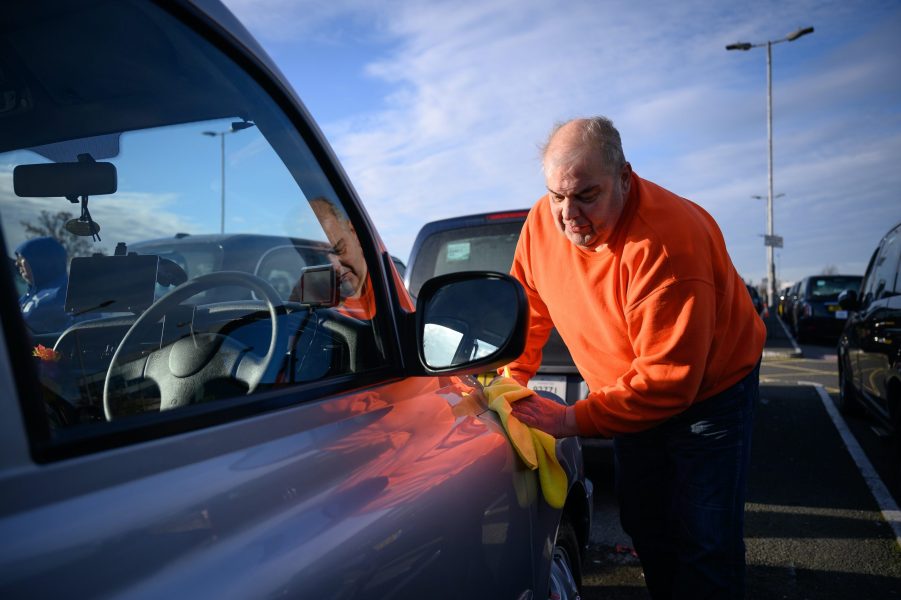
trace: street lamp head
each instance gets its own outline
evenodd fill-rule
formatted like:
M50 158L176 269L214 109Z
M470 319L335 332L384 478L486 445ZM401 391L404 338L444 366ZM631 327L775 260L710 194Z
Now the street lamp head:
M754 46L750 43L746 42L740 42L732 44L726 46L726 50L738 50L745 51L749 50Z
M246 129L255 126L254 122L246 121L241 121L239 122L233 122L231 126L231 131L234 132Z
M202 135L206 136L215 137L218 135L216 132L210 131L204 131L203 130Z
M802 28L795 31L788 35L786 38L787 41L794 41L803 36L814 32L814 27L807 27L806 28Z

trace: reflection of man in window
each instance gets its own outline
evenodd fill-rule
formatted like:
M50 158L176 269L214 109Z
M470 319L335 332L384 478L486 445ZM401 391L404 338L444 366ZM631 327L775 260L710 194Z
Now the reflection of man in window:
M27 325L32 331L40 333L64 330L71 322L70 318L64 311L64 307L68 280L67 269L67 253L61 243L52 237L39 237L20 244L15 250L16 264L22 277L27 285L26 291L19 299L20 308Z
M349 315L363 319L371 319L375 313L375 306L372 296L366 261L358 238L353 226L346 217L333 203L324 198L316 198L310 201L311 206L325 232L331 246L329 255L336 271L341 299L340 307Z

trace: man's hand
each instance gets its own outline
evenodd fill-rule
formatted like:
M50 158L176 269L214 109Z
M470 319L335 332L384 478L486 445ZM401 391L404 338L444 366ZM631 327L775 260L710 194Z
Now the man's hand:
M511 403L512 415L526 425L539 429L557 438L573 436L578 434L573 406L565 406L559 403L535 394L530 396Z

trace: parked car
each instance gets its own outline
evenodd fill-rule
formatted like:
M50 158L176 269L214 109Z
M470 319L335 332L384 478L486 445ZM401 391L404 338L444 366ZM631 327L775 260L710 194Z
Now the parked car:
M425 281L441 274L480 270L508 273L512 265L515 248L523 225L528 214L527 208L461 216L429 222L422 226L415 239L407 265L406 285L413 296L417 296ZM588 395L589 391L557 329L553 329L543 350L542 363L536 375L529 383L530 389L551 394L570 404ZM611 440L599 438L582 438L583 446L600 449L606 456L612 448Z
M755 309L759 315L763 315L765 306L764 307L764 302L760 295L759 291L753 285L746 284L746 287L754 305Z
M520 461L495 413L486 409L476 374L495 369L523 352L528 307L522 287L508 275L479 272L449 274L423 282L414 305L360 200L316 125L270 59L223 5L211 0L100 0L88 3L49 0L6 4L0 33L2 86L0 153L0 240L10 257L44 212L81 208L62 233L87 239L98 253L74 258L29 253L32 275L53 257L68 266L68 280L32 282L44 290L19 307L10 265L0 276L0 597L287 598L575 598L591 519L592 484L585 478L578 439L559 440L556 455L567 475L563 508L551 507L542 496L539 478ZM49 299L45 306L82 319L61 330L32 332L22 314ZM197 245L220 258L206 262L184 256ZM236 296L208 292L240 287ZM480 341L483 352L464 353Z
M839 304L850 313L837 347L840 397L839 404L846 413L860 413L864 409L873 416L885 430L894 434L898 451L898 460L901 465L901 272L901 222L880 240L870 260L860 288L852 286L839 296Z
M842 331L848 315L846 311L839 306L838 296L845 289L858 289L861 281L861 275L817 275L803 278L798 282L796 295L792 301L790 317L792 331L799 342L828 339L834 341Z
M781 316L783 321L789 330L794 333L793 327L794 329L793 315L794 305L798 297L798 291L802 282L799 280L790 287L782 304L782 312Z
M785 313L785 309L789 297L789 293L791 289L791 286L786 286L780 289L777 304L777 315L781 318Z

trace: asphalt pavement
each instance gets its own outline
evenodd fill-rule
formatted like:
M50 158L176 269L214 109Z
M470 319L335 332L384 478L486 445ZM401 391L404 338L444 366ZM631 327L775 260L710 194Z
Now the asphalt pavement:
M777 315L775 310L769 310L763 317L767 330L767 335L763 355L764 358L793 358L802 356L802 351L782 321Z

